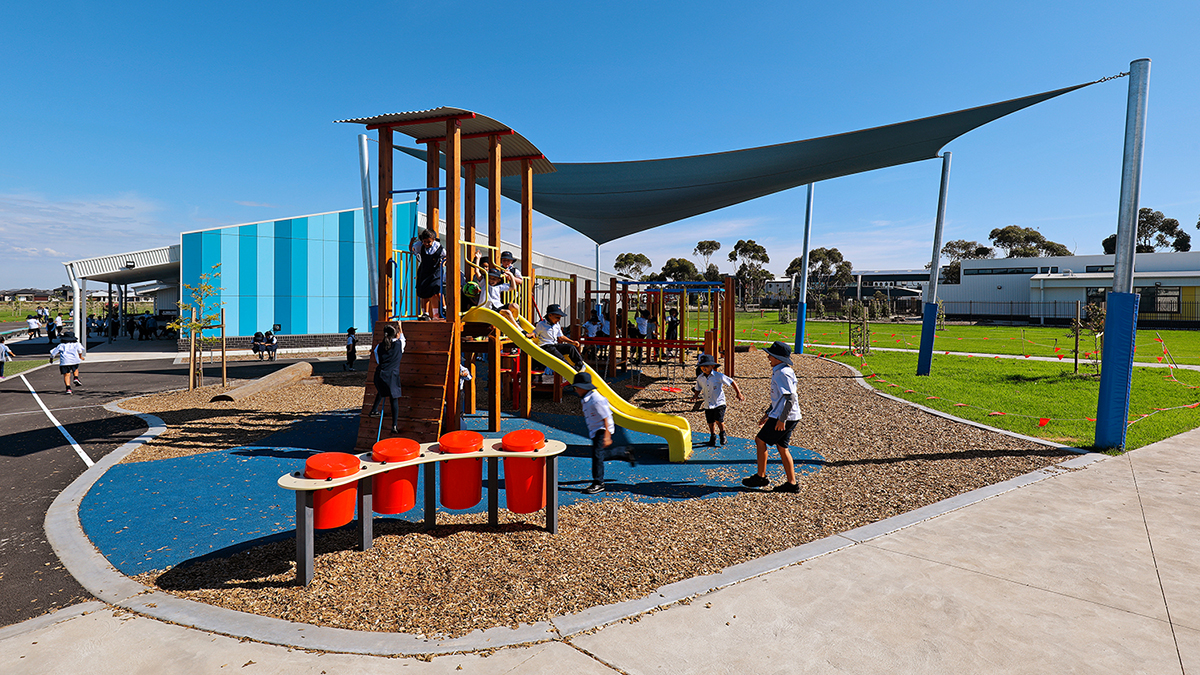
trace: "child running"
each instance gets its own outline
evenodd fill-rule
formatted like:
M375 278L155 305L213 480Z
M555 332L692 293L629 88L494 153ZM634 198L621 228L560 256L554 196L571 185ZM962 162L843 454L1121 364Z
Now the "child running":
M785 470L786 482L774 487L772 492L797 493L799 489L796 480L794 464L789 448L791 433L802 416L798 406L797 380L792 365L791 348L781 341L775 341L771 347L762 349L767 353L772 369L770 388L770 405L760 422L762 428L756 437L757 455L757 473L743 480L743 486L761 489L769 484L766 474L768 445L776 445Z
M698 365L701 371L693 388L695 395L692 400L703 398L705 415L711 435L706 446L714 447L717 445L715 429L719 427L721 447L726 445L726 433L724 422L726 407L724 387L731 385L739 401L745 401L744 396L734 379L715 370L721 366L711 355L703 354Z
M612 434L615 428L609 403L596 389L589 372L579 372L574 377L571 385L577 395L581 397L583 413L592 443L592 465L593 481L591 485L581 491L585 494L597 494L604 491L604 461L608 459L622 459L629 462L631 467L636 465L635 458L626 446L620 453L613 445Z
M72 333L68 332L63 335L59 345L50 352L50 362L53 362L55 358L59 358L60 372L63 376L66 390L66 394L73 394L72 387L72 382L78 386L83 385L78 377L78 369L80 364L85 358L85 350Z
M5 363L14 359L13 352L5 344L5 337L0 335L0 381L3 381L5 374Z

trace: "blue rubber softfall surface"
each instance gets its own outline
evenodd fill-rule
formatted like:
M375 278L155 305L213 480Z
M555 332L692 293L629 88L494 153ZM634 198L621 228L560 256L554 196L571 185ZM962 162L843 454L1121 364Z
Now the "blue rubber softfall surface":
M352 451L358 420L357 413L319 415L263 440L260 445L178 458L113 466L90 490L80 505L80 521L89 538L120 572L131 575L170 567L185 561L216 553L222 555L250 546L294 536L295 493L279 488L276 482L282 474L303 470L305 459L317 451ZM567 506L581 500L630 499L642 502L669 502L726 496L745 491L739 480L755 471L755 448L753 440L729 437L726 447L703 447L708 432L693 433L694 453L687 463L669 463L666 444L659 437L618 428L614 442L631 446L638 462L636 468L617 460L606 462L606 492L592 496L580 493L591 481L591 445L581 416L537 414L531 419L504 417L502 431L531 428L568 445L559 462L560 505ZM816 452L792 447L798 474L816 473L823 460ZM423 518L423 472L414 510L395 516L375 516L416 522ZM463 427L486 433L487 414L467 417ZM481 502L465 512L486 512L487 482L484 474ZM501 505L503 509L503 465L501 461ZM776 458L770 472L781 472ZM529 515L540 524L541 514Z

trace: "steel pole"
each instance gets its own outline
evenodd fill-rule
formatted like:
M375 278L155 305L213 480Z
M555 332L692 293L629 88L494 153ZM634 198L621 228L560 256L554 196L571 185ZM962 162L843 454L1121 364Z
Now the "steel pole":
M1116 247L1112 291L1108 294L1102 355L1102 368L1098 399L1095 446L1100 449L1122 448L1125 444L1130 396L1139 296L1133 292L1137 226L1147 107L1150 59L1131 61Z
M930 281L926 288L921 340L918 358L917 376L929 375L931 369L932 355L935 337L938 308L937 303L937 286L940 269L940 254L948 193L949 177L951 161L951 152L947 151L942 154L942 169L930 271Z
M367 135L361 133L358 137L360 173L363 206L366 253L366 257L368 268L368 277L369 306L378 309L377 293L378 279L376 268L376 259L378 255L378 251L375 240L375 230L372 213L371 186L370 187L368 141Z
M798 292L794 353L800 354L804 352L806 321L806 303L808 288L808 271L815 184L810 183L808 187L805 214L805 220L802 255L802 264L800 285Z

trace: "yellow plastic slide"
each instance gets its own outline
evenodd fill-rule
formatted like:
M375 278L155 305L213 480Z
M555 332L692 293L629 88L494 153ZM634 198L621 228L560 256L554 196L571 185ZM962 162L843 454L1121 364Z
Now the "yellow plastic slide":
M608 400L616 423L625 428L662 437L668 441L670 462L686 461L692 453L690 426L687 420L683 417L648 411L634 406L613 391L600 375L588 366L594 386ZM487 308L474 307L463 315L463 321L487 323L499 329L520 349L551 368L569 382L576 372L574 368L554 354L544 350L525 335L533 332L533 326L521 318L522 325L520 329L503 316Z

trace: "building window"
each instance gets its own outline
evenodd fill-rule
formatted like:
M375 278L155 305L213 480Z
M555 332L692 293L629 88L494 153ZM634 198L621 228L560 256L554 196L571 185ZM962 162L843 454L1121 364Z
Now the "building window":
M1055 266L1054 266L1050 268L1050 273L1056 274L1059 273L1059 267Z
M1038 267L1028 267L1024 268L989 268L963 269L962 274L970 276L973 275L996 275L1019 274L1027 274L1032 275L1038 273Z
M1176 314L1180 312L1181 296L1181 287L1148 286L1135 288L1134 292L1140 295L1139 304L1139 313L1172 313Z
M1106 300L1107 288L1093 287L1088 287L1086 290L1086 304L1103 304Z
M1113 272L1115 266L1111 265L1087 265L1085 271L1087 273L1096 273Z

